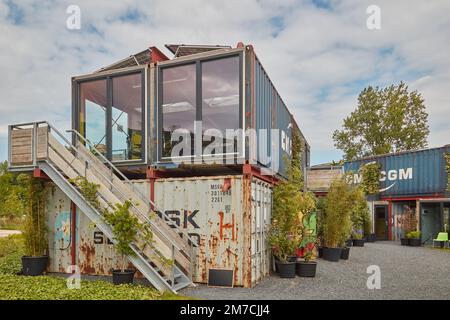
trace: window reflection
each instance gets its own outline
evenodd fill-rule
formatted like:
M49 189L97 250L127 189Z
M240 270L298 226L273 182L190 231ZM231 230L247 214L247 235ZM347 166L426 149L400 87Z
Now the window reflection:
M113 93L112 100L112 117L111 121L112 135L112 161L140 159L142 158L143 129L142 124L142 78L140 73L116 77L112 78L112 89Z
M239 56L226 58L202 62L202 119L203 131L210 129L217 129L222 132L223 138L223 148L222 149L224 153L230 150L229 145L235 153L237 148L236 138L228 140L226 138L226 129L230 129L235 130L239 128ZM210 142L204 137L204 146L208 145Z
M193 155L193 144L194 122L196 118L196 67L194 64L180 66L162 69L162 113L163 131L162 142L163 144L162 157L170 157L172 148L177 142L171 142L171 135L177 129L185 129L190 132L191 140L191 151L189 155Z
M80 84L80 133L89 140L101 153L106 154L106 119L107 97L107 87L106 80L98 80L94 81L86 82Z

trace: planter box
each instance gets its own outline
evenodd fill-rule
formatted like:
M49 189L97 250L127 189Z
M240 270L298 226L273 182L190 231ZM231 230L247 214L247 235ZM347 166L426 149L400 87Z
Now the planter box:
M418 247L422 246L421 245L421 239L418 239L413 238L409 239L409 246Z
M353 246L358 247L364 247L365 240L363 239L353 239Z
M404 246L408 246L409 244L409 239L407 238L401 238L401 245Z
M301 277L315 277L316 274L317 262L313 261L307 262L301 261L296 263L296 274Z
M350 248L348 247L344 247L346 248L342 248L341 255L340 254L340 259L344 260L348 260L349 258Z
M288 262L286 263L278 262L278 266L279 274L280 278L295 278L296 268L296 263L294 262Z
M339 261L341 255L342 249L343 248L328 248L324 247L323 250L323 258L328 261L336 262Z

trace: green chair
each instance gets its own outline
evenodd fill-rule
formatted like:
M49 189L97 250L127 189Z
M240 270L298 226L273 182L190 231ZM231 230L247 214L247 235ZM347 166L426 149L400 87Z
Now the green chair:
M440 232L435 240L434 238L433 241L433 248L436 241L437 242L444 242L444 249L447 243L448 246L449 242L448 237L448 233L444 232ZM449 247L450 249L450 246Z

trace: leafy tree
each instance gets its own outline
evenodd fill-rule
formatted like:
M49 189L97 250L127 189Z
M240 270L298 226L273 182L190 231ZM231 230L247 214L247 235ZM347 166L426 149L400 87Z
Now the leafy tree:
M425 110L424 100L418 91L409 92L407 86L403 81L399 84L383 88L369 86L359 94L357 109L344 119L343 128L332 133L336 148L343 150L345 160L352 160L359 157L417 149L426 147L429 133L428 120L428 115Z

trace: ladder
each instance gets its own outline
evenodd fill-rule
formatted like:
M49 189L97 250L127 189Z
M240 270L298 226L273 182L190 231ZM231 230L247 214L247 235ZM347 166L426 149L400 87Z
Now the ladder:
M176 293L181 289L193 284L192 279L194 268L195 258L193 246L197 246L195 241L149 199L138 190L124 174L107 159L86 139L78 132L74 130L68 130L74 138L72 144L68 139L49 123L44 121L24 124L10 125L8 130L9 136L8 154L9 170L14 171L28 171L38 168L42 170L111 241L115 243L114 237L111 226L106 223L100 211L113 208L118 204L123 203L128 200L131 202L130 212L136 216L140 222L148 225L153 233L153 246L145 246L140 233L136 242L130 246L135 254L128 256L129 261L137 268L154 287L160 291L170 291ZM88 181L98 185L97 199L99 207L95 206L86 199L78 188L71 180L78 177L83 177ZM154 214L155 210L159 211L159 215Z

